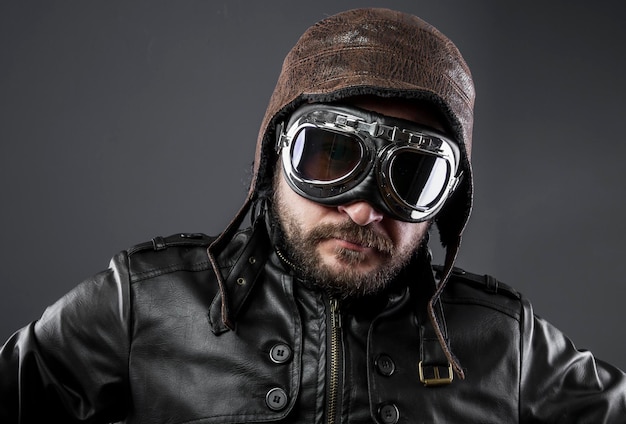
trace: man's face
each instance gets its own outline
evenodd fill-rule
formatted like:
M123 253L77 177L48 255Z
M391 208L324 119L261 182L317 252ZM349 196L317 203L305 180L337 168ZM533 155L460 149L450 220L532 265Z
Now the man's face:
M431 222L410 223L396 220L377 210L367 201L359 201L338 206L326 206L304 198L292 190L285 180L281 167L278 163L274 183L274 195L273 208L281 227L289 255L306 278L312 279L317 285L335 294L343 297L375 293L385 287L394 276L409 262L427 233ZM426 109L404 102L367 97L352 101L353 105L389 116L409 120L443 130L435 116Z

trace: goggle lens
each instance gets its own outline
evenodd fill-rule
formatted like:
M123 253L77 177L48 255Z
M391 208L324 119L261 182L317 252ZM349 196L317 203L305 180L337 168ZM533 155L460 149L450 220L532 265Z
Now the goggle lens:
M388 164L389 181L397 195L411 207L421 209L429 207L439 199L447 184L449 177L449 168L446 161L438 157L425 154L407 149L395 154Z
M363 147L360 142L353 137L325 129L314 127L304 127L297 134L292 144L291 162L294 169L302 178L312 181L329 182L344 178L354 171L359 164L364 154Z

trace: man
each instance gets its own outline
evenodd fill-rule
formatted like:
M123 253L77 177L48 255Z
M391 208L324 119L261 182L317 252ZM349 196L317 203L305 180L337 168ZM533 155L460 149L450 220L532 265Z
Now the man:
M331 16L308 29L288 55L259 132L254 175L247 200L226 230L217 239L194 233L158 238L115 255L109 269L84 282L45 312L41 319L16 333L4 346L0 357L0 418L2 422L106 422L157 423L339 422L363 423L472 422L622 422L626 412L626 377L621 371L577 350L558 330L535 316L525 298L492 278L470 274L453 267L472 201L471 138L474 91L469 70L455 46L437 30L416 17L381 9L360 9ZM429 226L436 225L446 252L445 266L432 268L427 244ZM253 220L251 228L240 228L247 215Z

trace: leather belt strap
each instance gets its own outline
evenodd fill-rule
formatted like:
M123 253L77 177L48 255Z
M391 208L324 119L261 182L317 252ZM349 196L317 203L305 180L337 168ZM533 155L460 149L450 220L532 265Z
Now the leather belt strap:
M428 314L428 303L436 289L437 284L431 270L430 260L424 259L418 268L419 272L415 289L417 297L417 318L419 327L420 347L420 359L418 366L420 381L426 386L437 386L451 383L454 375L452 367L444 352ZM437 299L434 305L434 312L440 324L446 343L449 342L441 300Z

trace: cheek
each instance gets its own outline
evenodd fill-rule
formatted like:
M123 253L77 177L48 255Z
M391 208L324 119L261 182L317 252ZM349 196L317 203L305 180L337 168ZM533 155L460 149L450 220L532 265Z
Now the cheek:
M393 240L397 247L403 247L416 248L428 230L429 224L428 222L414 223L410 223L395 221L393 229L390 230Z
M322 217L326 214L329 208L318 204L301 196L291 189L283 178L278 187L279 193L284 211L296 219L306 227L317 224Z

